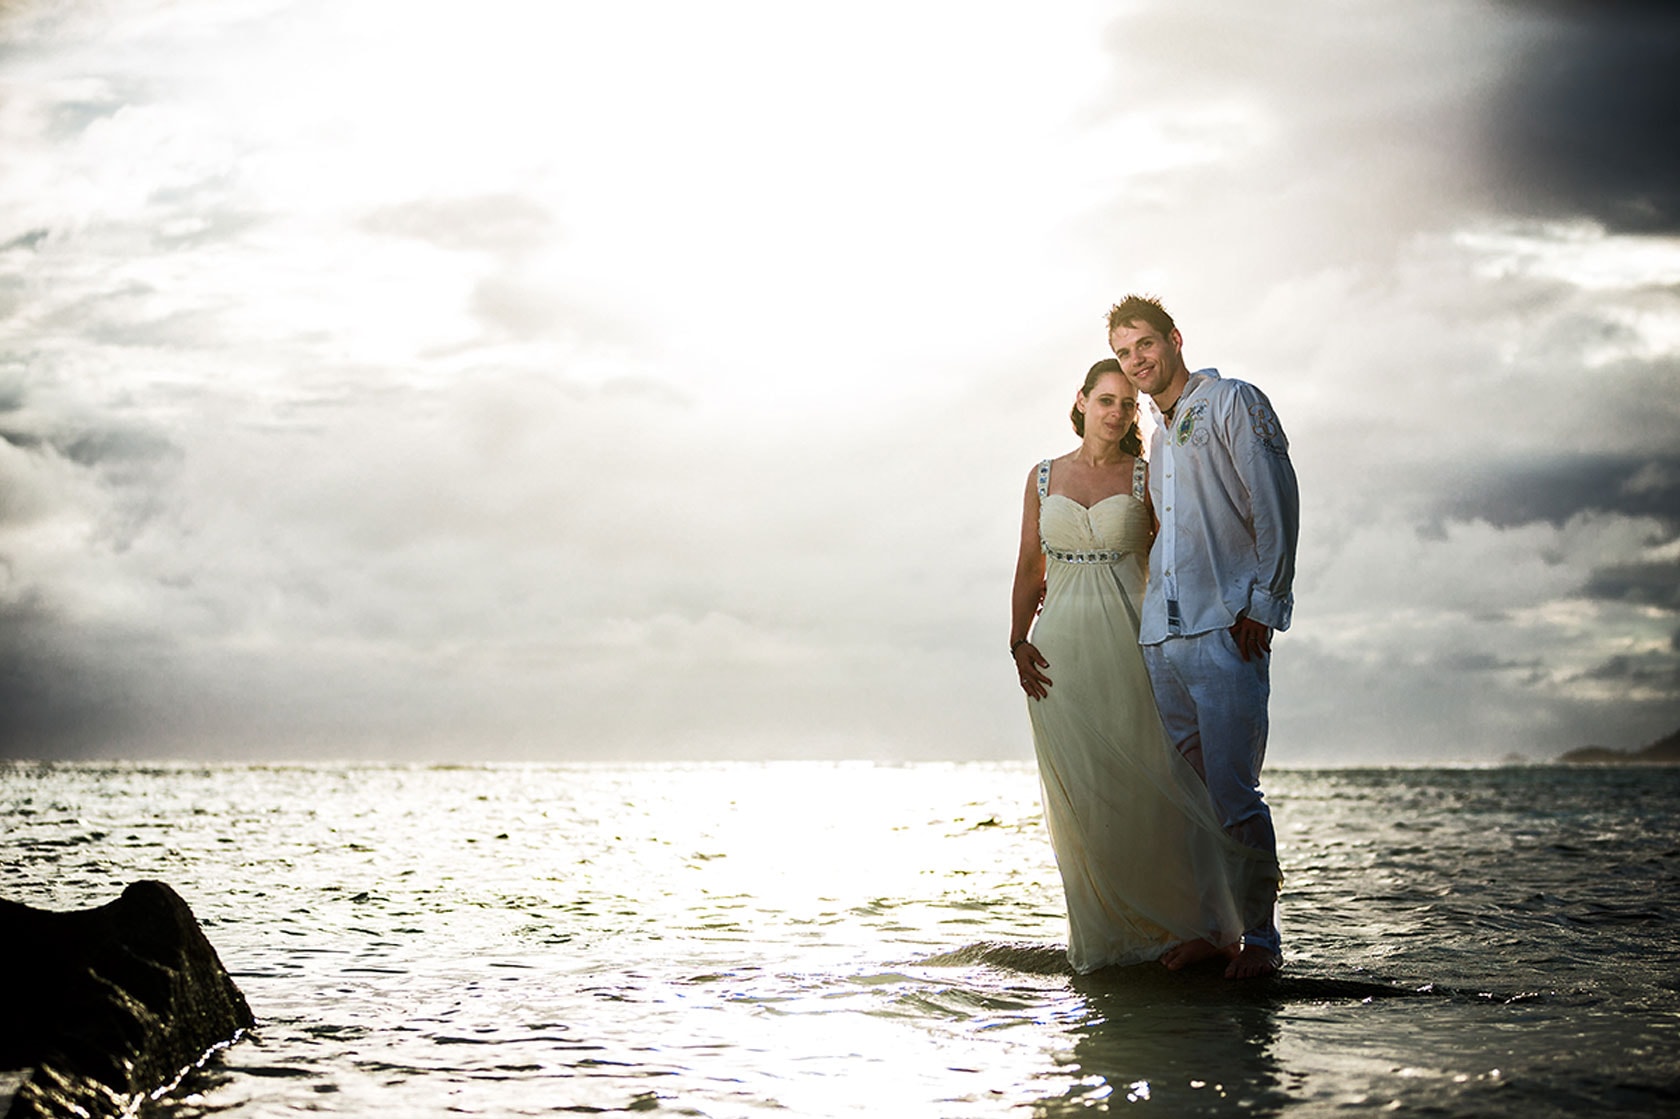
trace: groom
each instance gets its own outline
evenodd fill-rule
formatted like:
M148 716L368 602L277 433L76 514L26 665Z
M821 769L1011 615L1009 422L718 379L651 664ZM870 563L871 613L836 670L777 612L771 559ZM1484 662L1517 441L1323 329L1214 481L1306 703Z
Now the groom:
M1139 638L1163 722L1176 747L1205 779L1216 811L1231 836L1276 858L1276 840L1269 808L1258 786L1267 740L1271 633L1289 626L1298 521L1298 489L1285 434L1264 393L1247 383L1221 378L1213 368L1190 372L1182 358L1182 335L1158 300L1132 295L1110 309L1109 343L1127 378L1149 397L1156 426L1151 440L1149 492L1160 530L1152 547ZM1230 950L1227 978L1268 976L1281 966L1281 940L1274 914L1244 934L1240 949ZM1221 953L1206 940L1177 946L1161 958L1173 970Z

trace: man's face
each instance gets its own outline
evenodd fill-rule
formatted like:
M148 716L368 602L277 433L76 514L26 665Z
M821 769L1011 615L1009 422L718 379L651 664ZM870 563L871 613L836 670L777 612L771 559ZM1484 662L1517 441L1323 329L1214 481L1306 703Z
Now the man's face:
M1166 390L1183 366L1180 334L1176 329L1164 337L1154 328L1140 322L1133 324L1121 324L1109 333L1110 345L1126 376L1140 391L1155 396Z

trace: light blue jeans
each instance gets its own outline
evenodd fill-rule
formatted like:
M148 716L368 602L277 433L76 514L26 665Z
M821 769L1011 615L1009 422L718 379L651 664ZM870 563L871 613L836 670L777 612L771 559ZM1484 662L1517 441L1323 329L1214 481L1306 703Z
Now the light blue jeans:
M1242 842L1276 857L1276 839L1270 811L1259 786L1268 733L1269 657L1243 661L1227 629L1188 637L1174 637L1142 649L1152 687L1168 737L1206 782L1214 808L1227 832ZM1281 939L1275 906L1269 922L1244 932L1244 943L1280 952Z

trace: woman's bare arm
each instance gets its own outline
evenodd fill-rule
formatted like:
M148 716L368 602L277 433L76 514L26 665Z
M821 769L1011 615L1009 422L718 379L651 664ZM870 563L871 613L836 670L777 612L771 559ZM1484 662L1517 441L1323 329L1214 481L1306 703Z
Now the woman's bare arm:
M1037 699L1045 698L1052 683L1042 670L1050 666L1028 639L1029 632L1042 601L1045 584L1045 561L1039 537L1039 502L1035 468L1028 476L1024 498L1021 537L1012 591L1010 641L1010 649L1021 685L1028 696Z

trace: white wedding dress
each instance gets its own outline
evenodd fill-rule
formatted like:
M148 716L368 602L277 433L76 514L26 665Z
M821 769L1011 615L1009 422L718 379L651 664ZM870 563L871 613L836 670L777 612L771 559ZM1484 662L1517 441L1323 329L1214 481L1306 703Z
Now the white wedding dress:
M1165 737L1137 641L1139 614L1146 579L1151 517L1142 497L1144 472L1140 461L1132 493L1112 495L1088 509L1065 495L1048 494L1049 461L1039 467L1040 537L1047 556L1046 595L1030 639L1046 660L1052 685L1045 700L1028 700L1048 829L1065 890L1069 927L1068 959L1078 972L1156 959L1173 944L1202 937L1224 947L1269 916L1277 895L1279 869L1275 859L1233 840L1221 829L1202 780Z

